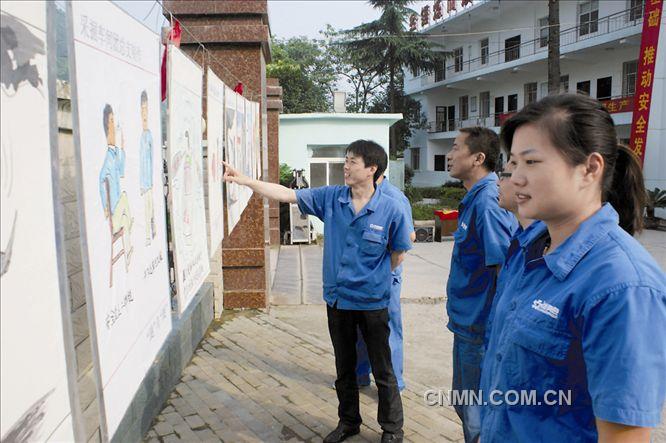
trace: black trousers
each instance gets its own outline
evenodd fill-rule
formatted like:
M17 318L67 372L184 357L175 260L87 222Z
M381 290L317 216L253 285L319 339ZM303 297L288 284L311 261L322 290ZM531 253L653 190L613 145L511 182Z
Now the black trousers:
M358 310L342 310L327 305L328 324L335 355L337 378L335 383L339 404L338 413L340 422L347 427L358 427L362 422L359 410L359 391L356 374L357 354L356 355L357 328L359 328L367 346L368 354L378 392L379 401L377 419L383 431L395 433L403 429L403 412L401 398L396 378L393 371L389 341L389 324L388 309L364 311Z

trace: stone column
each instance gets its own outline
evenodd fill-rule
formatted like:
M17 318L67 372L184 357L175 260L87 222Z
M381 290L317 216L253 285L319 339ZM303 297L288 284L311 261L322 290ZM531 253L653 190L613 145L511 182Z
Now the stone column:
M224 83L233 89L239 81L243 83L245 98L261 103L262 159L266 158L267 145L265 141L267 132L266 109L266 65L271 59L269 42L270 38L266 0L258 1L230 1L166 0L163 5L189 32L184 30L181 37L181 48L204 68L209 66ZM263 198L253 195L234 230L226 233L222 246L222 262L224 289L224 309L251 308L266 308L268 304L268 290L269 266L267 213L268 205ZM209 57L199 47L197 40L209 50L213 57ZM262 169L266 169L265 160Z
M282 94L282 89L277 78L267 78L267 85L268 132L268 181L275 183L279 183L280 179L279 172L280 167L279 156L279 114L283 111ZM269 209L270 246L278 246L280 243L280 216L279 203L271 200Z

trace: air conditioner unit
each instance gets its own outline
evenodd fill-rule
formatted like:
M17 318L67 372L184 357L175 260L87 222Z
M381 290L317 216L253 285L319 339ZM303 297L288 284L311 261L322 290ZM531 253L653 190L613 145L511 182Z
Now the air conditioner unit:
M290 244L299 243L311 243L311 235L310 222L308 216L301 213L297 204L292 203L290 206Z
M416 227L415 230L416 238L416 242L433 242L434 236L434 232L435 226L423 226L421 227Z

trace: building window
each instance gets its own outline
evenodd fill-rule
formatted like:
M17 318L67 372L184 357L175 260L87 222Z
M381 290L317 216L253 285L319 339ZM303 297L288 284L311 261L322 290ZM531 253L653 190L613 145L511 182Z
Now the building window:
M508 95L508 112L516 112L518 108L518 95L516 94L510 94L512 95Z
M537 101L537 84L538 83L534 82L524 84L524 106Z
M629 96L634 95L635 91L636 83L638 60L623 63L623 73L622 96Z
M463 49L461 46L460 48L456 48L453 52L454 56L454 70L455 72L459 72L463 70Z
M539 34L539 47L542 48L548 45L548 38L549 32L548 21L548 17L543 17L538 20Z
M345 147L341 146L329 146L327 147L316 147L312 149L312 157L309 164L310 176L310 185L313 187L332 185L344 185L344 174L343 170L344 164Z
M642 19L644 15L644 6L645 0L629 0L629 21L634 21Z
M420 148L416 147L418 148L412 148L410 149L411 153L411 165L413 170L419 170L420 168Z
M487 38L480 41L480 45L481 51L480 49L481 57L481 64L484 65L488 63L489 51L489 39Z
M459 99L460 118L461 122L463 120L467 120L469 117L469 107L468 109L469 103L468 97L466 94L465 96L461 96Z
M577 82L577 93L584 94L589 96L590 94L590 87L591 83L592 82L588 81Z
M447 171L446 159L446 155L434 155L434 170L437 171Z
M560 78L560 93L568 93L569 91L569 75L562 75Z
M589 0L581 3L579 7L579 35L582 36L595 33L598 31L598 0Z
M610 99L612 95L612 77L605 77L597 80L597 99L599 100Z
M481 92L479 96L480 100L480 117L485 118L489 116L490 114L490 95L489 91L484 91L486 92Z
M518 35L505 40L505 62L512 61L520 58L521 35Z
M476 96L472 96L470 99L470 112L472 115L476 115L477 111L477 98Z

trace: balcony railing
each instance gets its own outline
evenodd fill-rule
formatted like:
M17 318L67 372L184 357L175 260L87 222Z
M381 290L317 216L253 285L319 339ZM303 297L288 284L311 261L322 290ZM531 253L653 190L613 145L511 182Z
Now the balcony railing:
M449 79L484 68L509 62L547 51L547 38L544 46L544 40L540 37L517 45L462 62L462 66L453 62L443 70L439 71L436 76L432 74L424 75L421 80L421 85L425 86L445 79ZM578 42L588 40L603 35L640 24L643 20L642 11L641 5L601 18L596 21L583 23L560 32L560 49Z
M504 113L492 114L487 116L473 115L465 119L454 119L439 121L432 121L428 122L427 133L438 133L455 131L465 127L477 126L486 127L501 126L502 123L511 116L515 114L515 112L510 113Z

